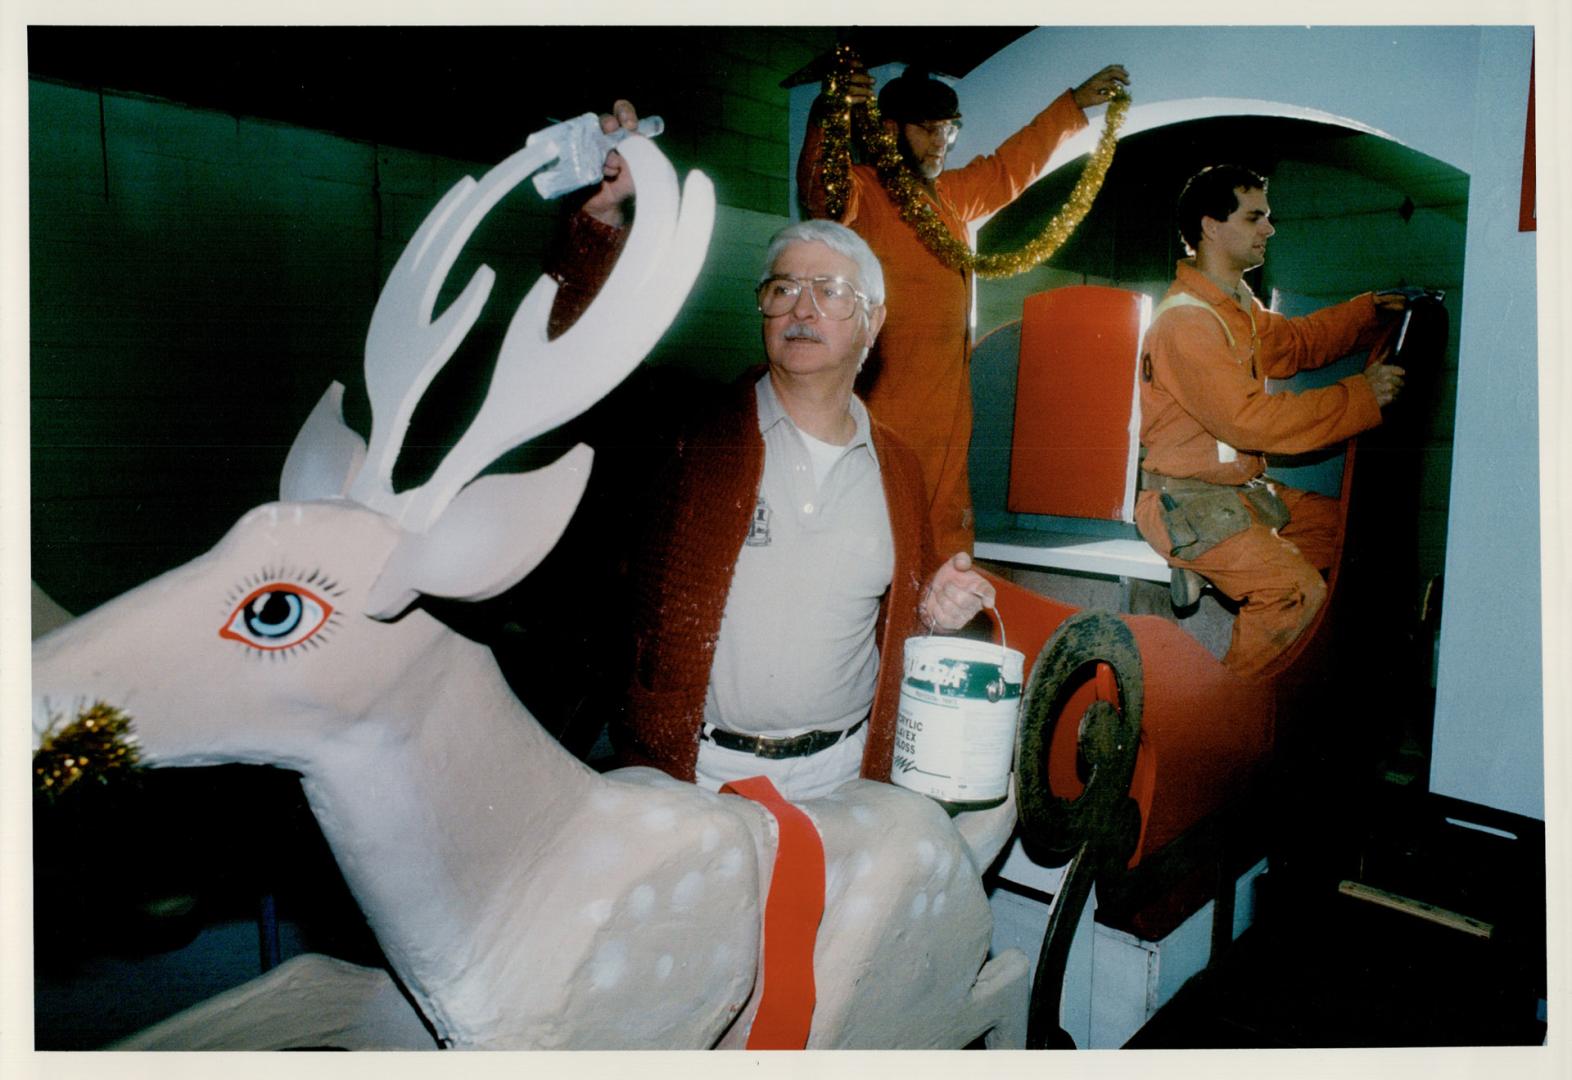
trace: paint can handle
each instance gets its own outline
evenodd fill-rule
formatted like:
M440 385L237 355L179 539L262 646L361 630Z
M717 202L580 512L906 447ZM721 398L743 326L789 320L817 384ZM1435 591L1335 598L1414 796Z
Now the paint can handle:
M1006 653L1008 649L1005 627L1002 615L995 604L989 604L984 607L991 615L998 627L999 639L1002 654Z
M1001 657L1007 656L1008 651L1007 637L1002 616L995 604L986 604L983 609L988 612L997 627ZM933 625L925 621L925 630L924 637L931 639L934 635Z

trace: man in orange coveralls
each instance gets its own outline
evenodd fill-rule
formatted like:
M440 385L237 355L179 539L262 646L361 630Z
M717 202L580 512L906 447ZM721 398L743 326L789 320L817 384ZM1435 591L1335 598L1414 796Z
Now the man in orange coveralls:
M974 539L967 467L972 418L969 366L973 275L947 267L903 220L872 165L855 165L850 168L851 191L840 219L865 238L886 272L888 319L860 385L868 405L920 458L937 550L971 552ZM967 224L1005 208L1036 180L1057 146L1087 124L1083 109L1107 102L1129 76L1121 65L1110 65L1061 95L991 155L978 158L962 168L944 172L945 158L961 127L957 94L946 84L911 69L888 83L878 97L882 119L950 234L970 248ZM823 180L823 117L827 106L822 96L815 101L798 166L798 186L810 215L828 217ZM848 97L855 105L871 99L873 78L860 70L849 79Z
M1180 235L1193 258L1179 261L1175 282L1155 312L1142 349L1141 442L1147 448L1135 518L1143 537L1176 568L1195 571L1241 604L1224 664L1243 677L1257 676L1304 632L1326 597L1322 571L1330 568L1338 526L1338 501L1265 481L1265 453L1301 453L1334 444L1377 425L1402 386L1403 369L1379 363L1323 389L1267 395L1264 381L1323 365L1375 342L1386 319L1406 305L1401 293L1367 293L1299 319L1267 311L1242 280L1243 272L1263 264L1267 239L1273 235L1265 178L1236 165L1205 168L1188 182L1177 204Z

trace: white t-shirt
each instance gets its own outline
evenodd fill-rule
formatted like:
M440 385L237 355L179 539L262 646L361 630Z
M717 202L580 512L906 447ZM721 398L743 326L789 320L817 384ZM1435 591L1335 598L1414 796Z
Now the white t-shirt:
M867 717L876 685L879 659L876 644L879 604L894 574L894 546L868 414L860 400L850 399L855 432L848 446L838 447L805 436L786 413L766 374L756 386L759 423L765 446L765 464L752 528L738 558L721 627L705 703L705 722L738 733L784 737L810 730L842 730Z

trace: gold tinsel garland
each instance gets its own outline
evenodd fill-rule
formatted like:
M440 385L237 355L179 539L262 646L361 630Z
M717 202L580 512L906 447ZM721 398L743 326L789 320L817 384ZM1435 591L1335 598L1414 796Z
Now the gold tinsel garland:
M135 771L139 764L139 754L132 731L132 721L123 711L99 701L79 712L75 720L56 731L63 717L51 715L50 725L33 757L34 794L52 801L81 781L90 779L102 784Z
M1113 158L1119 131L1131 100L1121 87L1110 99L1101 136L1071 194L1037 237L1015 252L980 255L952 235L925 194L922 183L902 157L896 138L885 130L874 99L855 109L846 101L844 87L854 69L855 53L845 45L836 48L832 70L824 78L823 95L833 106L823 119L824 136L822 169L827 213L838 220L844 210L850 186L851 134L854 120L859 138L873 155L873 165L900 213L926 247L948 267L988 278L1002 278L1024 273L1049 259L1080 223L1094 202Z

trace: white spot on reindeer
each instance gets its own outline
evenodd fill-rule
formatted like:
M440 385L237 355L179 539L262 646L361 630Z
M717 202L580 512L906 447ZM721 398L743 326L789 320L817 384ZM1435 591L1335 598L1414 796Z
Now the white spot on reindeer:
M937 860L938 853L937 849L931 840L925 837L918 840L916 847L916 853L919 865L925 870L932 870Z
M941 915L947 900L947 894L944 892L940 892L934 898L931 905L932 914L936 917Z
M844 922L850 924L870 921L875 911L875 906L871 898L865 894L859 894L848 897L842 906L842 916Z
M875 816L872 810L865 805L857 804L852 807L851 814L853 818L859 825L868 826L874 824Z
M827 905L836 903L841 895L846 889L849 876L849 860L842 858L827 858L825 870L825 893Z
M938 864L936 872L941 877L948 874L952 867L954 860L954 853L948 848L941 848L938 853Z
M691 908L702 898L704 891L704 879L701 871L693 870L684 875L673 889L672 898L673 909L684 910Z
M653 910L656 902L656 890L650 885L646 883L638 886L631 891L628 898L627 905L629 914L634 918L641 921L645 920Z
M613 903L608 897L592 901L581 909L586 918L598 926L604 925L611 915L613 908Z
M669 978L674 968L675 963L674 958L671 954L664 954L658 960L656 964L656 973L657 979L662 980Z
M627 845L618 837L611 835L591 836L584 837L578 851L577 866L581 872L596 876L615 873L628 862Z
M653 832L665 832L671 830L676 824L676 814L669 806L658 806L643 813L640 817L641 825L647 830Z
M600 787L593 791L588 800L591 807L598 812L609 814L615 811L624 801L624 792L613 786L608 785Z
M719 844L720 836L719 830L713 825L707 823L701 832L700 845L701 852L707 853L713 850Z
M859 879L866 877L874 871L875 861L871 853L867 851L861 851L856 855L854 876Z
M719 876L725 879L731 880L740 876L746 863L746 857L743 849L735 847L728 850L721 856L716 865L716 871Z
M626 944L618 939L601 944L590 964L590 976L592 984L596 989L606 990L614 987L621 982L626 969L628 952Z
M911 902L911 914L914 918L922 916L927 910L929 901L926 892L919 892L913 898Z

